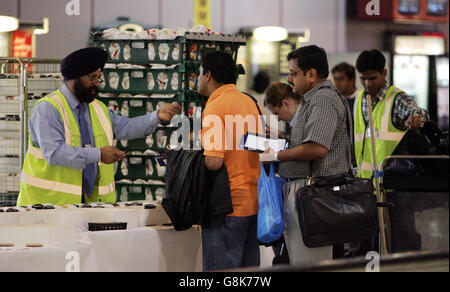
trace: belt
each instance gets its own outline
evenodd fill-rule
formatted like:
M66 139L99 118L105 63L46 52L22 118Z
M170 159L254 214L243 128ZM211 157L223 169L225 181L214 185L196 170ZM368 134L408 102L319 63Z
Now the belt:
M289 178L285 180L288 182L290 182L300 180L307 180L307 178Z

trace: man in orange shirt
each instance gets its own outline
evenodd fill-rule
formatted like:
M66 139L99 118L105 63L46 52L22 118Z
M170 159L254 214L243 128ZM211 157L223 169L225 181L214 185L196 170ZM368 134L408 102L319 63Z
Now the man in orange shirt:
M202 125L202 143L204 151L206 167L212 171L219 170L224 163L228 171L233 208L233 213L225 217L213 219L209 227L202 230L203 258L203 270L228 269L260 265L259 246L257 235L257 225L258 203L257 184L260 173L260 167L259 154L239 149L238 144L243 134L249 132L260 133L262 129L257 105L250 97L240 92L236 86L236 66L233 59L229 54L221 52L210 52L203 55L198 82L198 92L202 95L209 97L203 114Z

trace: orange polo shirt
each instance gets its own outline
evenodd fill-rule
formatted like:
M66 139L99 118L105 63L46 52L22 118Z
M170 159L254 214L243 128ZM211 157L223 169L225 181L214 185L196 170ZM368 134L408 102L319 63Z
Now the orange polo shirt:
M256 122L260 123L259 113L255 102L249 97L238 90L236 86L232 84L228 84L221 87L214 92L209 98L203 113L202 122L202 142L205 156L210 156L224 159L224 163L227 169L230 185L232 201L234 212L228 216L239 217L255 216L258 212L258 201L257 184L260 174L260 165L259 154L252 152L243 150L238 147L243 134L249 132L258 133L258 124L250 125L250 123ZM228 120L235 118L237 123ZM246 118L249 123L245 123Z

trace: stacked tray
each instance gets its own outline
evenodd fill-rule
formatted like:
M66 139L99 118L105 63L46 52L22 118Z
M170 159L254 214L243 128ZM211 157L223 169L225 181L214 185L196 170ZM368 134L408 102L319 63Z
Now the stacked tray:
M202 52L209 50L223 51L231 54L236 63L239 47L246 44L246 38L241 35L229 35L212 33L202 28L203 33L178 31L167 29L146 31L134 34L110 29L94 36L96 46L108 51L108 60L103 72L100 99L110 109L117 113L131 118L143 115L159 109L165 103L179 103L182 108L182 113L190 122L189 145L198 147L200 143L193 120L197 119L201 120L201 113L205 106L207 98L198 94L197 87ZM116 141L115 146L127 153L127 157L115 166L117 201L150 200L158 200L164 196L164 181L165 167L160 165L156 158L164 155L169 145L176 141L180 143L182 139L177 131L181 127L181 123L166 125L160 125L149 137L127 141ZM243 67L238 64L238 74L245 74Z

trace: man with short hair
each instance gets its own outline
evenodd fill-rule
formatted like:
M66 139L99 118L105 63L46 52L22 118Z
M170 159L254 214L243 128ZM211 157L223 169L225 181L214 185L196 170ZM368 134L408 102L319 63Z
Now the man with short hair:
M350 152L351 140L348 136L347 119L351 119L351 114L348 105L331 82L327 78L329 74L328 62L325 50L314 45L300 48L291 52L288 56L290 72L287 80L292 84L294 94L302 96L302 102L290 122L292 126L289 149L274 154L274 160L280 160L279 174L288 180L284 187L285 205L284 209L286 228L284 235L291 264L306 263L313 263L318 261L332 259L332 247L309 248L304 245L300 228L295 200L295 195L298 190L306 185L308 177L328 176L346 173L350 170L351 161Z
M341 93L346 99L352 112L353 112L355 100L357 95L356 80L356 71L354 67L349 64L344 62L337 65L332 69L333 79L335 85Z
M387 71L385 67L386 62L385 58L379 50L363 51L358 58L356 65L360 75L360 79L365 88L358 96L356 101L354 133L355 143L355 153L358 166L359 176L365 178L372 178L373 174L373 161L371 139L372 136L369 129L369 109L367 95L370 95L372 99L372 112L375 132L378 166L388 156L392 154L401 141L408 129L417 130L423 127L424 123L429 121L429 115L425 110L418 107L414 100L401 90L393 86L390 86L386 80Z
M260 175L260 161L257 153L242 150L237 147L241 137L235 137L240 130L247 132L250 125L246 125L244 129L235 129L234 124L226 123L227 117L248 117L259 123L259 114L256 102L236 88L236 65L231 55L223 52L209 52L202 56L198 86L198 92L202 95L209 97L203 114L202 143L204 150L206 168L213 171L218 170L225 164L229 178L233 213L225 217L213 219L208 227L202 230L203 270L229 269L253 266L259 266L260 262L259 247L257 236L257 225L258 203L257 183ZM231 141L233 145L227 145L227 140ZM209 121L216 121L215 125Z
M29 126L30 140L21 176L21 187L17 206L40 204L66 205L88 202L97 202L114 203L116 198L113 163L124 159L126 154L113 146L113 139L128 140L146 137L152 133L161 122L168 122L180 110L180 106L175 104L167 104L151 114L131 119L116 114L95 98L99 90L102 72L108 56L107 52L98 48L85 48L72 53L63 59L60 70L65 81L60 89L39 100L32 111Z

